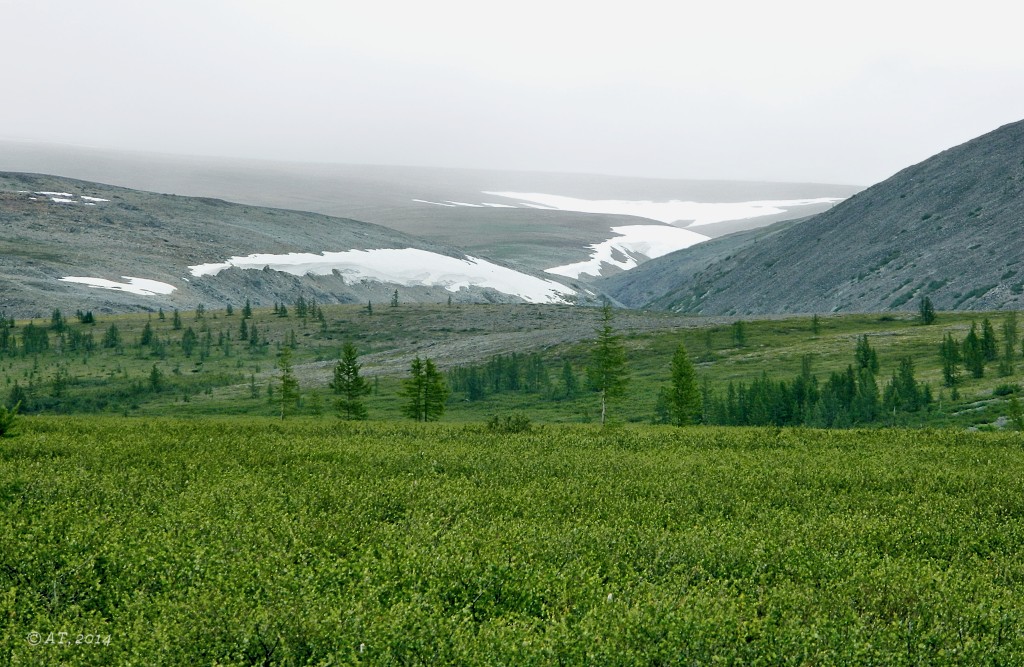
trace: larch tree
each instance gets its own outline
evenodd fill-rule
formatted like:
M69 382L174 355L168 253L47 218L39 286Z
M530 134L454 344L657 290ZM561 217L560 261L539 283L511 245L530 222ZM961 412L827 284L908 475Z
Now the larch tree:
M299 383L294 374L292 362L292 349L286 345L281 347L278 357L277 365L280 371L280 388L277 400L280 406L280 414L282 421L297 408L300 396Z
M421 360L418 355L411 363L410 370L410 377L403 381L404 385L402 395L408 399L403 411L407 416L421 422L438 420L444 413L448 397L450 392L444 378L431 359Z
M673 356L671 364L671 370L670 409L673 423L680 426L689 425L699 423L703 411L702 398L695 370L683 343L680 342Z
M625 348L621 339L612 326L613 312L610 304L606 303L602 306L600 322L597 331L597 339L591 354L591 362L587 369L587 377L589 389L600 394L601 414L601 422L602 426L606 423L607 403L611 399L623 396L628 382L628 372Z

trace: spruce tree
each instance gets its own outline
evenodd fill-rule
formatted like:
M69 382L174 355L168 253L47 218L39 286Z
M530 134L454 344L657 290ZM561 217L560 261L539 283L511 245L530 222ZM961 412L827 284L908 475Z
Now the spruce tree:
M946 386L951 387L955 387L959 380L959 365L962 361L961 348L960 342L954 339L950 333L947 332L940 347L940 357L942 361L942 367L943 379Z
M858 340L855 352L856 369L868 369L873 373L877 373L879 369L879 364L876 351L870 347L867 334L863 334Z
M976 323L972 323L971 328L962 345L962 356L965 367L969 370L974 378L982 378L984 374L985 358L985 354L980 337L978 336Z
M358 362L358 354L354 345L347 341L343 346L341 359L337 363L334 370L334 379L329 385L333 392L339 397L334 404L340 418L352 420L363 420L367 418L367 410L361 399L372 391L369 382L359 374L361 366Z
M669 391L669 400L671 420L674 424L681 426L699 423L703 411L702 398L698 384L694 367L688 356L684 344L680 342L673 356L671 364L671 387Z
M932 302L928 296L923 296L919 302L919 322L923 325L929 325L935 323L936 315Z
M625 349L620 336L612 329L613 313L610 304L605 303L601 311L601 318L597 333L597 339L591 355L591 363L587 368L587 378L590 389L600 394L601 414L601 425L606 423L607 405L609 400L624 395L628 380Z
M981 344L982 351L986 362L993 361L998 357L998 347L993 325L987 317L983 319L982 327Z
M1018 332L1017 316L1015 311L1010 311L1006 316L1002 324L1003 342L1003 351L998 370L998 374L1002 377L1006 377L1012 375L1014 371L1014 359L1017 342Z
M570 399L575 397L579 389L579 385L577 377L569 360L565 358L561 372L561 377L565 398Z
M733 341L736 348L744 347L746 342L746 325L741 319L732 324Z

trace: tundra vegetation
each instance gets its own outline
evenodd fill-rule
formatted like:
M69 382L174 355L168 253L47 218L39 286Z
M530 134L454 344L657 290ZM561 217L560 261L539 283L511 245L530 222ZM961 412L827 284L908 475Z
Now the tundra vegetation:
M365 306L320 306L309 301L160 315L156 313L0 322L0 377L7 436L0 443L0 664L492 664L496 663L1011 664L1024 652L1024 585L1019 480L1024 473L1023 414L1013 373L983 372L1014 363L1022 353L1014 314L941 314L927 327L916 316L868 315L735 321L564 307L400 304L371 314ZM593 379L603 336L630 380L608 404L604 428ZM981 350L982 375L956 372L972 330Z
M1024 462L1019 434L907 429L840 430L651 426L543 425L518 433L469 424L258 418L204 419L39 416L24 420L19 436L1 441L0 484L0 655L5 664L536 664L558 662L570 664L1013 664L1024 651L1024 616L1020 480Z

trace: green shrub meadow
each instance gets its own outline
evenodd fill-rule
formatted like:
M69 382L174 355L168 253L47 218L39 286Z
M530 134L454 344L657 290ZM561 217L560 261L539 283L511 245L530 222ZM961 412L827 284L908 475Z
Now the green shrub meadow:
M899 429L850 430L645 426L536 425L522 432L471 424L209 417L197 419L22 416L17 436L0 442L0 665L326 665L553 664L936 665L1019 664L1024 651L1024 451L1021 434Z

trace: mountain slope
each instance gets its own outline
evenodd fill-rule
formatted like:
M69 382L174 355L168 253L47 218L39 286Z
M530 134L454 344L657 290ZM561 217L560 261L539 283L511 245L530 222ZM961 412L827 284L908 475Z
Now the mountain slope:
M563 302L577 299L575 290L546 276L531 275L468 256L451 247L418 239L377 225L316 214L239 205L218 200L157 194L51 176L0 173L0 311L14 317L47 317L55 306L67 312L90 309L112 311L239 304L250 297L255 305L295 301L300 293L323 302L386 302L400 285L402 301L484 300L502 302Z
M819 312L861 312L915 309L919 298L928 295L938 309L991 309L1024 307L1024 250L1019 241L1024 215L1024 125L1023 121L1008 125L914 165L824 212L761 239L691 275L681 270L679 282L653 290L629 282L646 280L645 273L632 273L612 290L613 295L624 290L649 296L646 306L706 314L741 314ZM661 259L666 265L687 263L686 249Z
M627 272L622 272L594 281L594 286L627 308L643 308L667 294L675 293L680 285L686 285L697 275L715 263L729 258L741 250L768 237L779 233L804 220L784 220L768 226L737 232L710 240L659 258L650 260Z
M0 141L0 171L50 173L148 191L216 198L244 204L313 212L379 224L422 239L527 270L539 271L594 259L594 245L615 241L620 235L612 229L626 227L631 239L654 225L643 210L679 200L724 212L713 225L694 219L690 211L680 210L675 218L657 217L657 226L687 228L704 236L715 237L782 219L804 217L829 207L809 200L841 200L862 188L840 185L639 178L602 175L373 165L309 164L135 153L67 146ZM640 264L649 257L639 243L633 257ZM656 229L648 229L654 245L665 246ZM609 273L619 270L615 265L603 265Z

